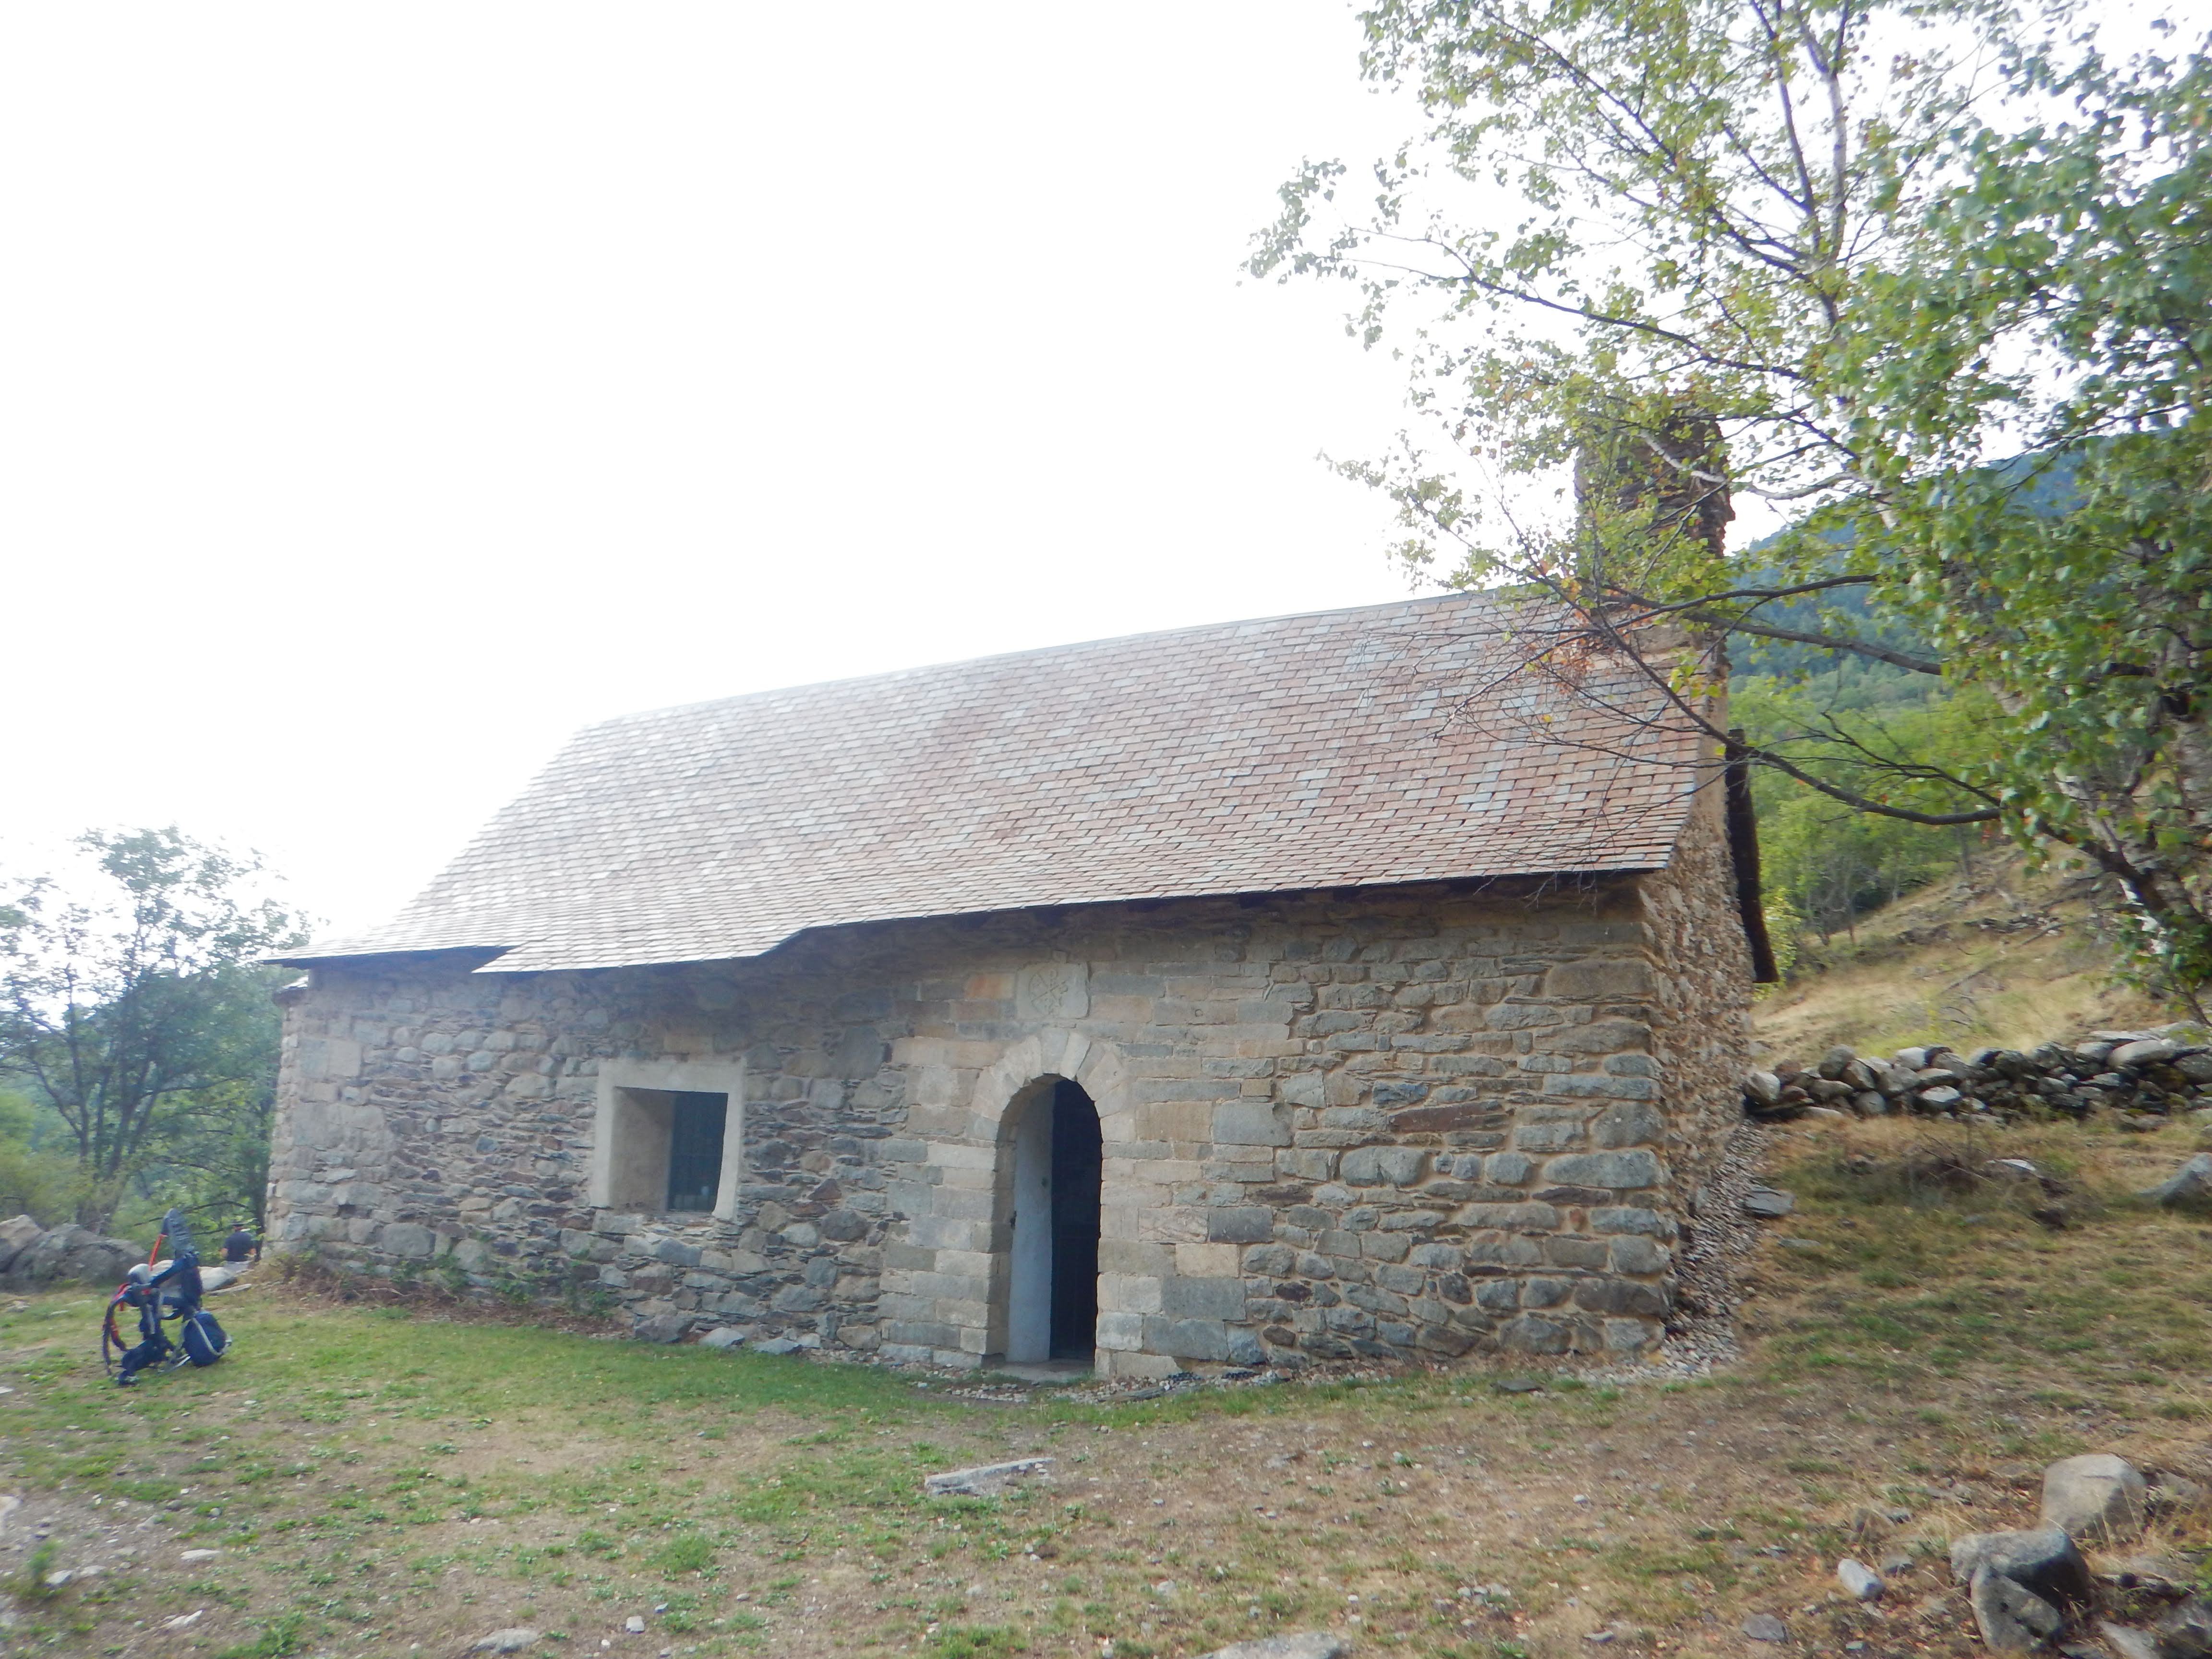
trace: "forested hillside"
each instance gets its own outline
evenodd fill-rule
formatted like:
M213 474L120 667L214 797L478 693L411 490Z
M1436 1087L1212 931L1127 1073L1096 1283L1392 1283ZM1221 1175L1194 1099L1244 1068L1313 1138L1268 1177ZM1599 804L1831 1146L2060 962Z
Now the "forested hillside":
M1853 789L1878 771L1893 778L1899 766L1926 769L1933 805L1945 774L1972 763L1990 742L1984 696L1899 664L1785 641L1738 639L1731 644L1730 719L1756 746L1789 752L1820 775ZM1776 770L1753 771L1771 933L1786 969L1804 951L1854 933L1859 918L1940 879L1973 883L1978 867L2010 853L1997 825L1929 825L1859 811L1807 788ZM1905 623L1871 608L1864 588L1845 587L1828 594L1765 606L1761 618L1774 628L1875 641L1909 658L1930 656L1929 645ZM1758 562L1768 542L1746 550L1746 587L1771 580ZM2045 489L2037 498L2055 506L2059 497Z

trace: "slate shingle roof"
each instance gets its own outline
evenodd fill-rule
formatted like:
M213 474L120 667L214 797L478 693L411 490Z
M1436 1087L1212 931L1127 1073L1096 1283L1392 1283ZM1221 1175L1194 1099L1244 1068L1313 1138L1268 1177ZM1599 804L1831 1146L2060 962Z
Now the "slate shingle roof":
M503 950L483 972L575 969L756 956L810 927L1037 906L1664 866L1688 808L1687 739L1638 728L1603 705L1636 695L1626 684L1571 696L1537 675L1508 673L1504 606L1483 596L1451 596L1110 640L769 692L626 716L584 730L397 919L365 934L320 942L287 959L299 963L466 946Z

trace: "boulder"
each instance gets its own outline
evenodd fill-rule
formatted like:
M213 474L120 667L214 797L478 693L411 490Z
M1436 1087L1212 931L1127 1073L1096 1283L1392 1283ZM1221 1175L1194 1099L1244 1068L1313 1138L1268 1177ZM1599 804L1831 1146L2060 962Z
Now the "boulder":
M718 1350L732 1350L744 1343L749 1334L747 1331L738 1327L722 1326L709 1331L702 1340L702 1346Z
M538 1641L542 1633L534 1628L517 1626L495 1630L472 1644L473 1650L503 1654L520 1651Z
M37 1243L45 1231L28 1214L20 1214L0 1223L0 1274L5 1274L20 1255Z
M1746 1097L1759 1107L1770 1108L1778 1104L1781 1099L1782 1085L1779 1079L1774 1073L1755 1068L1745 1073L1743 1087Z
M74 1249L95 1237L88 1230L72 1224L64 1224L44 1233L14 1259L9 1277L19 1282L37 1285L56 1282L62 1277L62 1265Z
M66 1224L46 1232L18 1252L10 1264L7 1277L16 1282L37 1285L87 1279L109 1284L118 1283L131 1267L144 1259L143 1248L130 1241L103 1238L80 1225Z
M1970 1586L1976 1573L1985 1568L2035 1591L2040 1597L2060 1605L2087 1600L2093 1585L2088 1566L2071 1536L2061 1527L2047 1526L2033 1530L1964 1534L1951 1542L1950 1560L1954 1582Z
M1832 1080L1844 1080L1847 1069L1857 1063L1855 1051L1845 1046L1838 1045L1827 1051L1818 1063L1815 1069L1821 1078Z
M2186 1160L2167 1181L2143 1192L2141 1196L2161 1206L2179 1207L2212 1204L2212 1154L2197 1154Z
M1790 1214L1794 1209L1794 1197L1788 1193L1765 1188L1753 1188L1741 1200L1741 1208L1747 1214L1764 1218L1777 1218Z
M687 1316L677 1313L662 1313L641 1316L634 1324L633 1335L637 1340L663 1344L679 1342L689 1328L690 1322Z
M1969 1590L1970 1606L1985 1645L1993 1651L2026 1652L2042 1648L2057 1636L2064 1624L2060 1610L2030 1589L1985 1565L1974 1573Z
M145 1249L131 1241L94 1237L80 1243L64 1261L62 1277L70 1280L86 1281L111 1285L121 1283L131 1267L145 1260Z
M2073 1539L2100 1542L2115 1542L2134 1538L2142 1531L2148 1513L2148 1484L2142 1474L2124 1460L2112 1454L2089 1454L2063 1459L2049 1466L2045 1473L2040 1516L2048 1525L2060 1527Z

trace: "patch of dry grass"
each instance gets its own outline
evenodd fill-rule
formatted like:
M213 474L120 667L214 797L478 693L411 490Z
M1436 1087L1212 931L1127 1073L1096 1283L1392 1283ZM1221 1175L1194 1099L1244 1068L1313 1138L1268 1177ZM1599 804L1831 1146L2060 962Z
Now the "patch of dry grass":
M1770 1057L1808 1060L1836 1043L1886 1055L1905 1045L1941 1042L1966 1051L1983 1045L2024 1048L2092 1029L2158 1023L2172 1016L2112 981L2112 958L2098 935L2081 887L2060 870L2032 874L2016 854L1981 860L1973 884L1938 883L1867 918L1854 938L1841 934L1802 959L1792 983L1763 997L1754 1011L1754 1033Z
M1042 1394L1012 1409L947 1400L893 1373L598 1340L570 1333L425 1321L420 1314L251 1295L228 1300L240 1346L219 1370L159 1378L128 1396L106 1389L90 1350L94 1303L42 1297L1 1317L0 1469L52 1528L60 1565L108 1569L17 1612L26 1651L441 1655L499 1626L537 1626L546 1654L843 1653L945 1656L1169 1659L1272 1630L1339 1628L1362 1647L1479 1659L1587 1656L1592 1634L1650 1654L1743 1654L1741 1620L1754 1610L1784 1616L1798 1646L1964 1656L1975 1645L1938 1558L1955 1532L2029 1522L2044 1460L2103 1448L2207 1479L2212 1226L2146 1209L2130 1196L2195 1146L2180 1129L2147 1138L2061 1125L1938 1146L1921 1126L1878 1122L1784 1133L1772 1177L1801 1196L1758 1259L1747 1363L1719 1379L1613 1387L1553 1376L1540 1394L1504 1395L1477 1368L1358 1385L1277 1385L1097 1408ZM1995 1153L2031 1157L2068 1183L2069 1227L2045 1227L2022 1190L1899 1174L1931 1148L1972 1167ZM1001 1500L926 1498L921 1476L959 1463L1038 1452L1056 1459L1052 1480ZM1844 1601L1831 1575L1839 1554L1911 1560L1879 1609ZM2201 1518L2173 1518L2154 1542L2207 1543ZM0 1570L25 1559L21 1517L0 1540ZM222 1549L215 1567L184 1567L183 1548ZM186 1632L151 1634L198 1609Z

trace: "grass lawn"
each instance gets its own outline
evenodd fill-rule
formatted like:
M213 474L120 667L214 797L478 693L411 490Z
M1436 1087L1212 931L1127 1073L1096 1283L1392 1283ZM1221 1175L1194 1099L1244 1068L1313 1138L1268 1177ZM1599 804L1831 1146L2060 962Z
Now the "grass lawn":
M274 1279L219 1302L237 1346L222 1364L115 1391L97 1364L98 1299L57 1294L1 1305L0 1489L26 1500L0 1530L0 1568L14 1596L8 1653L456 1655L496 1627L534 1626L544 1656L841 1653L1169 1658L1273 1631L1338 1628L1362 1649L1511 1659L1615 1649L1744 1656L1747 1613L1781 1614L1796 1650L1961 1655L1977 1644L1936 1559L1955 1532L2029 1522L2043 1461L2096 1449L2210 1480L2212 1227L2141 1208L2124 1195L2196 1148L2194 1136L2033 1128L1969 1151L2029 1156L2073 1181L2075 1224L2051 1232L2003 1188L1948 1194L1897 1176L1893 1160L1926 1132L1874 1123L1781 1135L1772 1175L1801 1199L1756 1261L1744 1364L1714 1379L1499 1392L1499 1372L1473 1368L1361 1385L1279 1384L1095 1407L1041 1391L1015 1407L959 1401L900 1373L624 1342L288 1297ZM1002 1499L925 1498L922 1476L957 1465L1038 1453L1055 1459L1050 1479ZM1876 1610L1843 1601L1832 1573L1838 1555L1912 1559ZM2191 1547L2209 1534L2195 1516L2163 1522L2150 1547ZM79 1574L49 1595L35 1583L58 1569Z

